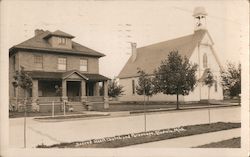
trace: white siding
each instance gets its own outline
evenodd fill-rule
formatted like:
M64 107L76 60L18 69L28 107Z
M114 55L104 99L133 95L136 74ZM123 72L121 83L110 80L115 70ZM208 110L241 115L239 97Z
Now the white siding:
M215 92L215 85L212 86L210 90L210 99L217 100L222 100L223 98L223 92L222 87L220 83L220 69L219 64L216 59L211 48L208 46L212 44L212 42L207 34L206 34L201 43L200 47L197 46L192 54L190 58L190 62L195 63L199 65L197 73L197 79L199 79L203 74L205 69L203 66L203 56L206 52L207 58L207 62L208 68L210 68L215 78L216 76L217 78L217 92ZM124 91L125 91L123 96L118 99L121 101L142 101L144 96L140 96L136 94L132 94L132 79L134 79L136 84L137 82L137 78L127 78L125 79L120 79L119 81L120 85L124 86ZM199 101L202 99L208 99L208 87L206 86L201 83L197 83L196 87L195 87L194 91L190 92L189 95L185 96L180 96L180 101ZM150 98L151 101L176 101L176 95L171 95L157 94Z
M135 85L137 85L138 79L139 78L128 78L124 79L119 79L119 84L123 86L124 86L124 95L120 97L119 98L120 101L143 101L144 97L135 93L136 94L132 94L132 80L135 80ZM156 95L154 95L148 100L153 101L176 101L176 95L167 95L160 93ZM184 97L181 95L179 95L179 99L180 101L184 101Z

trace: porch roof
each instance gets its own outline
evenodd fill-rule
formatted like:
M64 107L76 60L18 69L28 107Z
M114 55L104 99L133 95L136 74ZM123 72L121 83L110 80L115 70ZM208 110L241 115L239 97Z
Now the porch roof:
M30 76L31 78L36 79L47 80L45 79L52 80L62 80L67 72L51 72L35 71L27 71L27 72ZM99 74L93 74L81 73L81 75L85 76L87 79L87 81L103 81L110 80L110 78L104 76Z

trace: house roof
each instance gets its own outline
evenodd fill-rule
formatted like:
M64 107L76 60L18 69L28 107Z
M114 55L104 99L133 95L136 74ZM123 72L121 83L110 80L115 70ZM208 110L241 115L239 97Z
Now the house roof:
M178 51L181 56L185 56L188 58L190 58L194 50L197 45L203 38L207 31L205 30L198 30L193 34L174 39L154 44L136 49L137 50L137 54L136 59L133 63L132 58L132 56L130 57L118 76L118 78L134 77L139 75L137 73L137 68L143 69L146 73L151 74L153 74L154 70L159 66L160 66L162 60L166 59L169 53L174 50L178 50Z
M67 76L75 72L76 72L76 70L71 70L73 71L61 72L51 72L35 71L27 71L27 72L31 78L35 79L48 80L61 80L65 78L65 76ZM93 74L81 73L77 71L77 75L78 74L80 74L84 79L85 77L87 81L103 81L110 80L109 78L99 74Z
M64 32L58 30L54 32L46 31L45 31L23 42L10 48L9 50L10 54L11 55L16 52L16 51L21 49L28 50L44 51L58 53L74 54L81 55L85 55L97 57L102 57L106 55L89 48L82 45L73 41L72 42L72 49L55 48L50 45L47 39L50 35L61 36L71 38L73 38L73 36Z
M52 32L43 38L47 38L51 36L57 36L70 38L74 38L75 37L71 35L62 31L58 30L57 30L53 32Z

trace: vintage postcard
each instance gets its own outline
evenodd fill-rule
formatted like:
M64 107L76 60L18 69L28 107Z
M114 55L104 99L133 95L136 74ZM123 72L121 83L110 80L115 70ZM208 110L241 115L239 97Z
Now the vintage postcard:
M1 156L135 156L170 156L183 157L190 156L194 157L203 156L247 157L249 150L249 1L245 0L197 1L192 0L140 1L42 1L36 0L8 1L2 0L1 5L1 63L1 98Z

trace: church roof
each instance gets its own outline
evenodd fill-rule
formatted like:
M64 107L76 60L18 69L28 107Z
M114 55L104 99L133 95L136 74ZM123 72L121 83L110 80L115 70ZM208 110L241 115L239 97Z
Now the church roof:
M75 37L71 35L66 33L59 30L55 31L56 32L45 31L21 43L10 48L9 53L10 51L10 56L18 50L30 50L35 51L33 50L40 51L44 51L58 53L74 54L92 56L97 57L101 57L105 56L105 55L101 53L82 45L73 41L72 42L72 49L68 49L58 48L52 47L49 43L47 39L48 37L53 35L55 36L59 36L71 38Z
M185 56L188 58L190 58L194 50L197 45L203 38L207 31L205 30L198 30L193 34L189 35L170 40L154 44L139 48L137 48L137 54L136 59L133 63L132 58L133 57L130 57L118 76L118 78L134 77L139 75L137 73L137 68L139 68L143 70L147 73L149 74L153 74L154 70L158 67L160 66L162 60L166 59L169 53L174 50L178 50L178 51L181 56Z

